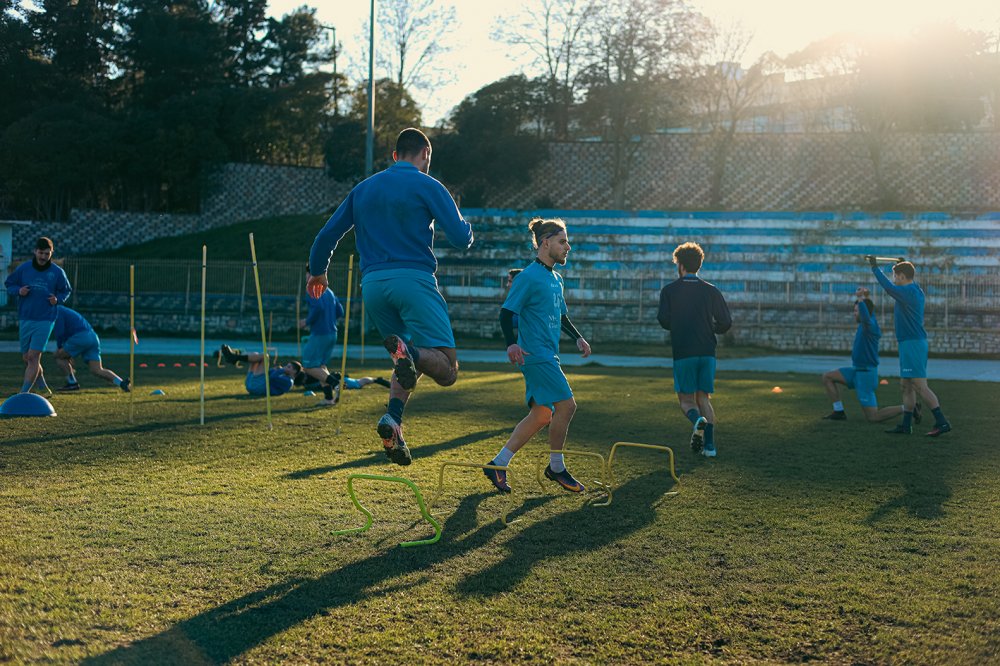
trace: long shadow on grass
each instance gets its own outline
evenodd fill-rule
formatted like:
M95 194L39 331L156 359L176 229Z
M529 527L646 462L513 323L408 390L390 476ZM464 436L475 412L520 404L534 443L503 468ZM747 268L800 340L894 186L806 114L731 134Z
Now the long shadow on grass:
M510 432L508 428L485 431L481 431L465 435L435 444L416 447L411 446L412 452L420 457L429 456L439 452L449 450ZM337 465L332 465L295 471L285 475L289 479L301 479L340 470L362 468L380 464L385 462L385 454L380 451L370 456L350 461Z
M347 565L318 578L291 580L249 594L184 621L156 635L87 659L83 664L220 663L229 661L273 637L319 614L360 602L372 595L384 595L385 591L378 588L385 580L424 570L431 566L463 555L484 546L505 528L496 520L477 528L478 504L495 493L482 493L465 497L455 512L446 521L441 541L434 545L409 549L396 548ZM550 496L530 499L510 516L514 517L554 499ZM404 583L394 589L402 589L415 583ZM355 538L366 539L366 534L358 537L344 537L345 541Z
M655 503L668 489L662 473L647 473L628 482L615 491L613 504L605 508L585 505L572 512L558 514L546 520L528 525L506 544L511 554L500 563L466 578L457 585L457 591L464 596L491 596L509 592L524 580L537 565L547 559L559 559L579 551L590 551L606 546L653 523L656 516Z

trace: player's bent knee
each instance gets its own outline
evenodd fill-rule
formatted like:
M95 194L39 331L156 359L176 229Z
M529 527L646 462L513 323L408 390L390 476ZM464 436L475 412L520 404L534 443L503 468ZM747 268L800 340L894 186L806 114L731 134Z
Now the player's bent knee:
M435 382L442 387L449 387L455 384L458 378L458 367L452 367L448 374L440 378L435 377Z

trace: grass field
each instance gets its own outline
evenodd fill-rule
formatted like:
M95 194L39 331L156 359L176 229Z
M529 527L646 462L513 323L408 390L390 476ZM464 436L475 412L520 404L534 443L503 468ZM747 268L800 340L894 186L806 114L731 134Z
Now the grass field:
M859 420L852 394L846 424L818 420L829 408L816 377L720 373L717 398L719 459L705 460L687 450L688 427L660 370L569 369L580 407L570 433L571 448L606 454L615 440L673 445L681 484L672 484L663 456L632 451L616 462L620 486L608 508L589 505L602 495L572 496L549 486L543 494L532 477L545 443L538 437L512 463L517 523L506 528L496 519L505 505L477 470L452 471L439 508L445 534L436 545L401 550L396 543L431 535L406 487L359 484L361 499L376 511L376 524L365 534L333 537L330 531L363 523L345 493L349 472L402 473L432 495L438 463L448 460L488 461L523 414L521 375L496 366L467 366L457 388L419 387L407 413L407 433L416 461L406 470L386 464L373 430L387 395L380 386L346 393L339 436L335 411L311 411L312 400L296 392L274 400L274 432L266 431L263 401L245 398L240 370L208 368L207 425L198 426L198 376L195 368L149 370L138 376L134 426L127 425L128 397L85 376L85 392L54 397L58 418L0 420L0 661L112 663L546 663L781 662L981 664L1000 660L1000 579L998 575L1000 455L996 440L999 388L991 384L935 382L956 430L939 440L891 437ZM2 354L0 386L17 387L19 358ZM585 482L597 477L595 465L569 459L571 469ZM879 390L883 403L896 399L892 385Z

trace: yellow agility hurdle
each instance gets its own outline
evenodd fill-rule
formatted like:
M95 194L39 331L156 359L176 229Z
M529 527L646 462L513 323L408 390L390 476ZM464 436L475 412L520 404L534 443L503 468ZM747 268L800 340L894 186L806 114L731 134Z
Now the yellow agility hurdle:
M607 493L607 500L604 502L595 502L592 506L606 506L611 504L613 497L613 489L608 476L608 468L604 457L599 453L565 449L551 449L545 454L560 453L566 455L581 456L599 459L602 477L602 481L591 482L597 487ZM549 461L543 460L537 468L537 481L543 492L546 487L544 481L544 470Z
M370 528L373 522L374 515L358 501L354 489L353 482L358 479L397 483L408 486L415 494L421 514L435 529L435 535L429 539L409 541L401 543L402 548L436 543L441 538L442 530L441 526L429 512L419 489L412 481L398 477L367 474L350 474L347 481L348 493L355 507L366 516L366 523L363 527L333 531L332 535L341 535L364 532Z
M509 467L489 464L482 464L469 462L449 461L441 464L439 468L438 481L437 489L430 503L429 508L433 509L434 505L439 497L443 494L444 480L444 475L446 467L462 467L466 468L498 470L508 471ZM500 519L504 526L519 522L519 519L508 521L507 517L513 508L513 498L512 493L507 493L508 498L506 508L500 515Z
M612 447L607 460L608 477L612 483L616 483L613 470L613 463L615 454L619 447L623 447L640 448L665 451L668 455L669 463L669 472L674 481L679 484L680 480L676 474L674 452L670 447L660 445L656 445L628 442L615 442ZM665 494L669 496L677 495L678 491L672 491Z

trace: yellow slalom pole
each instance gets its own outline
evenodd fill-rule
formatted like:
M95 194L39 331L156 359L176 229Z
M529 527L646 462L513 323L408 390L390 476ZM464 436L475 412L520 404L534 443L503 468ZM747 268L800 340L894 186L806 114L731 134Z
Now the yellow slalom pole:
M350 314L354 255L352 254L349 258L348 283L346 292L347 296L347 302L345 308L345 314L343 351L342 358L340 386L340 409L337 410L337 425L336 434L340 434L343 408L343 403L346 393L346 369Z
M135 272L133 263L130 267L129 275L130 279L129 304L130 304L130 351L129 374L131 385L131 389L129 395L129 424L134 423L134 397L136 389L136 381L134 368L135 346L136 333L135 324Z
M366 319L365 314L365 305L362 297L360 319L361 350L360 362L364 366L365 358L365 323Z
M301 278L298 282L295 304L295 325L297 349L297 359L301 360L302 355L301 342L301 329L299 325L300 319L301 292L302 290L302 281Z
M200 374L200 425L205 425L205 332L206 310L206 283L207 261L207 246L203 244L202 263L201 308L200 345L200 360L199 364Z
M267 341L267 347L270 348L272 343L273 323L273 310L269 314L268 328Z
M257 259L255 249L253 233L249 233L249 239L251 250L253 271L256 287L259 316L259 320L263 350L264 375L265 379L266 404L268 429L273 430L271 407L270 382L269 375L269 353L267 347L266 332L264 322L262 299Z

